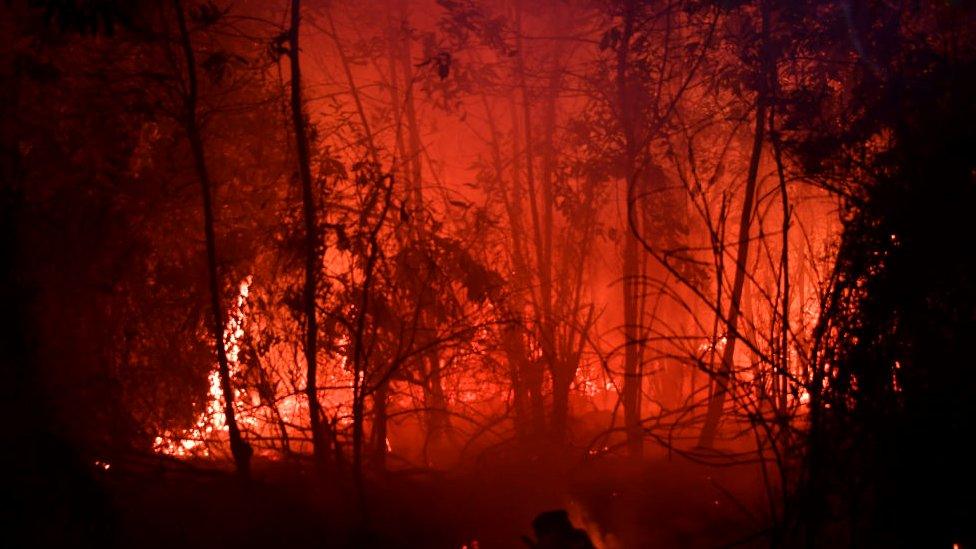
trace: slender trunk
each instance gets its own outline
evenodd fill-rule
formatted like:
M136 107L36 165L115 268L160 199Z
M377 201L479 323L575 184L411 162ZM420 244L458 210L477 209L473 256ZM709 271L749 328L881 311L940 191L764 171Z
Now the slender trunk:
M395 175L407 184L407 196L411 199L411 164L405 160L411 155L408 151L404 133L399 70L401 42L403 32L402 28L405 23L402 17L391 17L388 32L388 53L389 87L391 111L395 133L395 151L394 158L398 161L394 162ZM413 231L414 222L407 229L408 233ZM405 85L410 87L411 81L406 77ZM411 209L414 219L419 212ZM416 208L416 204L410 204L411 208Z
M386 177L376 180L376 192L384 194L382 207L375 224L371 227L367 236L368 246L368 253L363 269L363 280L353 335L353 392L352 413L353 417L352 456L353 475L360 509L365 520L366 514L363 469L363 449L365 410L365 400L376 388L369 388L366 373L368 354L365 338L367 329L367 315L370 308L370 296L372 292L377 263L381 253L378 235L385 222L391 206L394 183L391 177L386 189L381 188Z
M386 464L388 429L388 383L384 381L377 387L372 396L373 404L373 422L372 431L374 450L374 458L376 470L381 471L385 469Z
M555 269L553 258L553 247L556 162L553 142L556 122L556 100L560 82L559 72L553 69L549 82L543 119L542 167L541 188L542 196L541 211L541 252L539 256L540 286L543 314L543 339L549 354L547 361L553 381L552 422L550 426L550 436L557 445L565 442L569 404L568 393L577 366L576 362L568 360L569 351L562 348L562 343L571 344L569 334L562 338L557 328L556 307L553 273ZM564 303L570 297L562 294L558 303ZM555 66L558 60L553 60L550 66Z
M561 444L566 442L569 412L569 395L575 367L570 371L565 367L556 370L553 375L553 396L551 422L551 435L554 443Z
M641 424L642 371L642 345L640 339L640 314L638 284L639 261L636 237L628 234L625 241L623 275L624 323L625 353L623 397L624 421L628 451L633 457L642 455L643 435ZM628 192L628 211L632 210L634 198L632 192Z
M196 173L201 187L203 207L207 262L212 317L211 328L218 364L218 372L224 403L225 420L228 430L232 455L239 475L246 480L250 474L250 462L253 452L249 444L243 439L237 423L233 404L234 395L224 341L224 311L221 305L214 217L212 201L212 185L206 161L203 143L197 116L198 90L196 71L196 62L182 4L179 0L173 0L176 13L186 65L187 79L184 101L184 125L191 148Z
M587 317L578 331L578 337L574 337L568 334L564 337L565 346L562 350L560 368L553 370L553 407L552 422L554 441L558 444L563 444L567 441L569 412L569 398L571 386L577 372L588 332L593 325L595 309L592 304L588 308ZM577 299L574 309L579 308Z
M553 290L553 256L552 251L554 203L554 181L555 163L553 142L556 120L556 98L559 82L558 73L553 73L545 101L543 121L541 194L541 240L538 244L540 249L539 258L540 288L544 320L545 339L552 355L550 359L550 367L558 366L555 326Z
M782 213L783 218L782 224L781 275L781 322L779 336L779 373L778 412L784 415L787 411L787 401L789 377L789 347L791 290L790 283L789 239L791 208L787 183L783 167L782 159L778 141L774 139L774 155L776 159L777 169L780 186ZM771 127L771 132L777 131Z
M378 256L378 244L375 238L375 233L371 233L370 250L364 269L364 278L360 303L358 308L356 329L354 338L353 375L354 373L352 410L353 418L352 462L354 478L358 490L362 490L362 463L365 411L365 399L367 395L367 389L365 375L365 346L366 320L369 303L369 295L372 285L375 266Z
M510 100L512 124L512 178L513 186L511 196L510 224L512 229L514 257L516 261L516 274L523 289L531 288L532 280L523 238L524 229L523 220L521 174L521 158L520 125L516 101L513 96ZM522 346L524 354L519 366L522 383L528 396L531 415L531 434L542 434L545 424L545 411L543 393L543 379L541 364L531 358L523 339ZM523 303L519 299L515 308L521 321ZM520 338L528 335L526 327L520 323Z
M321 406L317 394L317 337L318 333L316 308L317 302L317 279L321 255L310 163L310 150L302 97L299 42L300 30L300 0L292 0L288 50L291 78L291 108L299 175L301 185L304 221L305 273L303 300L305 323L306 397L308 401L314 459L319 464L325 464L329 455L328 441L323 430Z
M525 328L521 321L523 307L519 292L523 289L527 278L522 240L519 174L514 172L512 180L513 186L511 195L505 187L504 171L501 148L501 137L488 101L486 96L482 95L482 102L486 111L491 138L489 142L491 149L495 180L502 198L509 221L512 260L516 293L505 302L503 317L512 322L502 328L502 344L509 367L509 373L513 391L513 405L515 416L515 427L518 438L523 442L528 440L534 428L529 402L529 386L524 377L528 355L524 338ZM515 145L514 158L518 158L517 144ZM518 171L517 162L512 170ZM513 126L513 135L517 132Z
M715 374L715 388L709 401L706 419L699 436L698 445L704 448L713 447L726 396L728 391L728 384L732 375L734 355L738 333L738 321L740 316L743 292L747 271L750 242L749 235L753 214L758 171L762 150L767 108L761 89L757 95L756 118L753 143L746 181L745 192L739 224L738 243L734 277L729 304L729 311L725 320L726 328L726 342L719 369Z
M516 75L522 98L521 110L523 130L525 137L524 150L520 152L524 158L526 179L536 263L535 270L539 280L539 298L534 300L535 316L539 317L542 363L531 360L527 362L529 369L525 377L531 388L533 409L542 408L541 413L535 413L540 433L544 428L544 407L542 395L543 377L543 364L549 364L551 370L555 356L551 316L551 266L546 253L545 221L540 213L539 200L536 184L531 109L531 97L526 78L523 42L521 32L521 2L516 2L515 8L516 30ZM517 149L514 155L519 156Z
M779 135L776 125L776 112L775 107L778 103L779 91L777 60L773 55L767 55L767 68L766 72L772 97L769 112L769 130L779 185L782 213L782 243L780 264L781 276L781 321L779 337L780 362L778 366L780 370L779 375L778 413L784 416L787 412L789 385L789 336L791 328L790 313L791 295L789 250L790 252L789 238L792 210Z
M398 55L404 80L404 101L403 105L407 123L408 156L406 160L409 166L409 180L411 200L413 201L413 210L418 227L423 227L423 221L422 165L421 160L422 149L419 126L414 97L413 74L413 62L411 58L410 43L410 37L408 33L406 3L401 1L401 26L398 43Z
M521 325L502 326L502 345L509 368L509 376L513 394L514 425L518 439L523 442L529 439L531 419L529 407L527 385L522 378L523 363L526 359L526 352L521 337Z
M450 428L449 417L447 413L447 401L443 386L443 376L440 361L440 354L436 350L426 353L425 360L428 366L423 385L427 425L427 443L424 448L434 447L436 457L442 446L441 444ZM430 456L426 456L427 462L431 463Z
M521 378L526 387L526 391L529 398L531 425L531 430L534 435L538 436L544 433L546 420L545 401L543 392L544 388L544 378L542 365L538 362L530 358L522 362L522 367Z
M625 356L623 397L624 423L629 454L636 457L642 455L643 445L643 434L641 425L642 373L642 345L640 341L641 312L638 283L640 271L637 236L627 230L625 237L623 264L623 291ZM624 15L624 22L617 62L617 76L619 115L625 142L626 207L628 219L639 231L637 204L637 140L632 120L634 107L628 72L630 41L633 34L635 6L630 2Z
M413 85L413 64L406 2L400 1L401 26L397 44L397 53L404 82L403 112L406 116L407 138L407 155L409 196L412 202L413 220L413 238L422 241L426 238L422 164L421 157L423 153ZM429 373L425 382L425 405L427 409L427 435L436 445L449 429L449 417L446 410L447 402L444 392L440 361L440 354L435 346L421 358L429 364ZM420 330L424 333L433 335L436 331L436 320L428 310L421 314ZM421 288L418 299L425 303L434 298L430 294L431 288Z

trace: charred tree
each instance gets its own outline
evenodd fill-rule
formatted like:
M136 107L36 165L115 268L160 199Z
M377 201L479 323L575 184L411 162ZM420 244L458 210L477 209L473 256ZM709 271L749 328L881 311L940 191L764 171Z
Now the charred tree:
M317 299L317 287L323 247L319 231L311 170L310 147L301 86L300 47L300 0L291 0L291 22L288 35L291 84L290 102L302 199L305 235L304 240L305 270L303 298L302 302L305 319L305 331L304 352L306 363L306 383L305 392L309 408L309 423L312 435L314 459L321 465L328 460L329 450L317 389L317 350L318 346Z
M221 287L218 269L213 202L213 186L208 169L198 116L198 104L199 96L196 61L184 10L180 0L172 0L176 14L186 71L186 79L183 92L183 124L191 149L196 175L201 188L211 312L211 330L217 356L220 385L223 395L225 419L228 430L232 455L239 475L246 480L250 474L250 461L253 454L252 448L243 438L236 420L234 405L234 392L230 376L229 365L224 342L225 319L220 296Z

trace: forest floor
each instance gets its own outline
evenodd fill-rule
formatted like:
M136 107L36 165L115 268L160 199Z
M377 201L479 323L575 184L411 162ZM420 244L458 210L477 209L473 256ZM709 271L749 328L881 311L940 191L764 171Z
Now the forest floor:
M256 462L253 482L243 485L228 474L177 473L173 470L131 473L110 469L96 479L104 510L99 514L112 520L103 526L107 544L125 547L333 547L508 548L527 547L521 536L531 535L531 520L542 511L565 508L576 525L587 529L597 546L609 549L639 547L729 547L762 531L764 521L762 489L756 466L706 467L680 458L650 457L638 464L604 459L571 466L531 460L469 467L450 473L391 473L380 482L375 478L366 493L367 517L361 517L355 491L321 478L293 464Z

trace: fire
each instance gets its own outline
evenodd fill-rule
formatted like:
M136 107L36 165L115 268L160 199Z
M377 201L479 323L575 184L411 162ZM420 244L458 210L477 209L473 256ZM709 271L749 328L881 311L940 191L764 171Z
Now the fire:
M180 432L165 432L154 439L154 452L181 457L191 456L200 457L211 457L211 451L209 443L215 437L215 433L227 431L226 416L223 410L223 393L220 382L218 367L215 363L208 375L209 388L207 406L199 416L193 427ZM249 274L239 285L238 294L233 305L228 312L228 319L224 332L224 344L232 378L240 372L241 339L245 336L245 329L247 318L247 300L253 279ZM240 389L235 389L234 404L238 422L245 426L254 426L257 422L257 418L247 412L242 402Z

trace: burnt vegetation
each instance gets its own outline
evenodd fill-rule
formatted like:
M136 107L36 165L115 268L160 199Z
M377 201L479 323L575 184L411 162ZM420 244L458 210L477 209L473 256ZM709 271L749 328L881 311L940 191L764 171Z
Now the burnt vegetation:
M633 547L968 547L976 544L976 475L968 448L975 425L974 393L976 142L976 7L969 1L583 0L144 1L12 0L1 4L0 93L0 294L3 298L3 475L12 546Z

